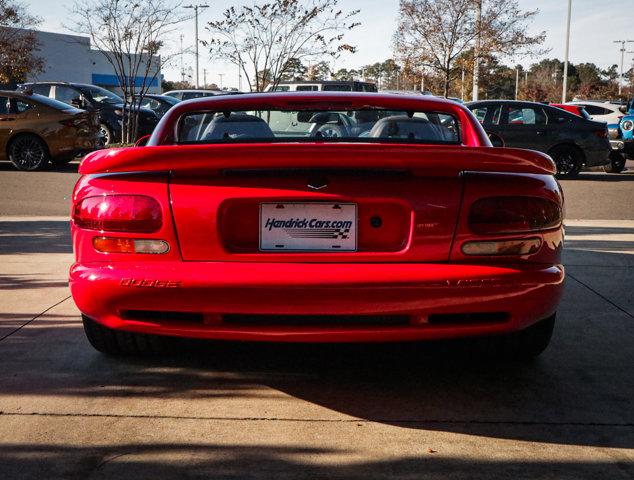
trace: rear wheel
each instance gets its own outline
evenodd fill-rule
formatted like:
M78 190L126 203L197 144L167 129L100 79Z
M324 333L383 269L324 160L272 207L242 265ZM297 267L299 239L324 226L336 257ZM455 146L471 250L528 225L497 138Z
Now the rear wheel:
M37 136L30 134L23 134L13 139L8 146L8 155L9 159L18 170L29 171L41 170L49 164L50 157L46 143Z
M553 148L549 153L556 165L557 169L557 176L561 178L570 178L576 176L581 171L583 164L583 160L582 155L576 147L565 145L564 145Z
M626 160L625 156L621 153L613 151L610 155L610 164L604 167L604 171L608 173L620 173L624 170L625 166Z
M490 358L519 361L528 361L538 356L546 349L550 342L555 324L556 315L554 313L552 316L533 325L521 331L509 334L482 338L477 340L481 349L481 353Z
M117 356L130 355L155 355L167 353L171 350L169 338L164 337L123 331L111 329L100 324L84 315L82 315L83 324L85 333L91 345L97 350L104 353Z

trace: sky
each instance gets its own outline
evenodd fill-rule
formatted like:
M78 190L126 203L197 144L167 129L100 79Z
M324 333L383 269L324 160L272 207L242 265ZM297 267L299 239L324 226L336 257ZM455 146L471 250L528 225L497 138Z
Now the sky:
M633 39L631 12L634 7L634 0L573 0L570 45L570 61L574 63L592 62L604 68L620 62L619 45L612 43L616 40ZM347 34L346 41L358 47L355 54L345 54L334 63L335 68L354 68L391 58L391 42L396 23L399 0L339 0L343 10L361 10L357 18L363 24ZM546 56L564 59L567 0L519 0L520 7L527 10L540 10L529 27L531 33L546 31L547 35L545 47L551 50ZM73 0L21 0L28 8L31 13L40 16L43 21L39 29L52 32L71 33L63 26L69 23L69 10ZM203 81L203 69L207 69L207 82L220 84L222 74L223 86L237 86L238 73L236 67L211 60L202 46L200 52L200 81ZM201 12L199 23L200 38L205 38L204 23L221 18L222 11L231 6L252 4L254 0L208 0L209 7ZM184 34L183 45L193 51L194 39L194 19L184 22L168 43L168 48L175 52L180 49L179 34ZM164 75L169 80L180 80L179 59L175 59L175 65L164 69ZM188 54L183 57L185 68L194 66L194 55ZM527 66L536 59L508 59L509 64L520 63ZM626 54L625 70L632 64L634 53ZM634 42L628 50L634 51Z

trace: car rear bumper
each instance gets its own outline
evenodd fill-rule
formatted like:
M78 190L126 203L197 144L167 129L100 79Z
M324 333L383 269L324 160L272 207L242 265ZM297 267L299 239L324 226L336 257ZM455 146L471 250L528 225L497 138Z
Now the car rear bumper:
M72 295L78 307L85 315L111 328L143 333L196 338L261 341L339 342L401 341L475 336L520 330L555 313L563 290L564 270L561 265L527 267L442 264L312 264L173 262L148 262L131 264L76 264L71 267L70 284ZM327 317L328 323L319 323Z
M585 166L588 167L602 166L610 163L610 154L612 150L612 147L610 143L606 142L606 147L596 148L584 148L585 162Z

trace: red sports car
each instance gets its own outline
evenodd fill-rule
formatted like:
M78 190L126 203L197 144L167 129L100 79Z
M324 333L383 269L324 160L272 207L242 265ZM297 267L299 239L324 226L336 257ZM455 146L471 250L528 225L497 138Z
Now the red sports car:
M206 98L179 103L163 117L146 146L98 151L84 158L72 202L72 232L76 262L70 269L71 294L82 313L86 335L94 348L110 354L159 353L170 336L211 339L288 342L387 342L486 336L490 352L528 358L539 354L549 343L564 282L561 254L563 242L563 197L551 158L539 152L492 147L483 129L469 110L456 103L435 98L367 93L270 93Z

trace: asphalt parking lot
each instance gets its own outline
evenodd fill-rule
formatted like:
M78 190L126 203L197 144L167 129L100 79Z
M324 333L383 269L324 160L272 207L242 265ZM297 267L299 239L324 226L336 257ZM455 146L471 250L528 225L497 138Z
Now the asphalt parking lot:
M0 479L172 479L194 478L233 479L395 478L634 479L634 293L634 163L628 162L629 170L619 176L589 171L575 180L562 181L567 202L566 289L551 347L530 365L491 364L453 355L452 345L314 346L190 343L167 359L110 359L89 347L66 283L72 252L67 220L71 189L78 175L74 163L62 170L33 173L16 172L7 164L0 164Z

